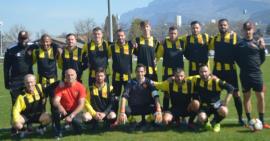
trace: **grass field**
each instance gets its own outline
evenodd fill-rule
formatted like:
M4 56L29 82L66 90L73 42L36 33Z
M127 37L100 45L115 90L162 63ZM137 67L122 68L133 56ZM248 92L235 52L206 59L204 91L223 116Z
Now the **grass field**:
M235 111L233 100L231 100L229 106L229 116L222 122L221 127L221 132L219 133L209 132L211 131L197 133L177 128L178 127L170 128L164 128L159 130L149 131L145 132L141 131L129 133L123 128L118 128L108 131L101 130L95 131L85 131L85 133L81 135L64 134L64 137L60 140L75 141L84 140L107 141L153 141L177 141L181 140L186 141L202 141L204 140L211 141L268 141L270 138L270 130L266 129L262 131L253 133L246 128L238 126L237 122L236 109ZM0 80L0 140L10 140L10 129L9 131L10 123L10 108L11 102L9 92L4 88L3 71L3 66L4 65L0 64L0 72L2 76ZM264 81L268 89L270 86L270 72L269 68L270 64L270 59L268 56L266 61L263 65L262 68L264 75ZM43 136L35 135L27 136L24 140L55 140L52 135L52 131L50 130ZM268 124L270 121L270 102L269 91L267 91L266 96L266 110L265 117ZM252 116L258 118L255 105L255 97L254 94L252 98L254 103ZM85 72L84 77L84 82L86 82L86 78L87 74ZM159 69L161 64L159 63Z

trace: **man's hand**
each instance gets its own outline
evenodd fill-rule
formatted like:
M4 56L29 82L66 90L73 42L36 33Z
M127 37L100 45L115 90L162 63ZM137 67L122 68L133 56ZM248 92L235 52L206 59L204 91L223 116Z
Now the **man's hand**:
M74 117L71 113L70 115L65 118L64 120L69 123L71 123Z
M155 118L155 123L161 123L162 121L162 112L157 112L154 114Z
M125 113L120 113L119 115L118 122L121 124L125 124L127 120L127 117Z
M62 116L66 116L67 114L66 110L61 106L60 107L59 105L58 110Z
M102 112L100 114L100 119L103 120L105 118L106 114Z
M264 49L265 49L265 42L263 38L261 36L257 41L257 42L259 46L259 48Z

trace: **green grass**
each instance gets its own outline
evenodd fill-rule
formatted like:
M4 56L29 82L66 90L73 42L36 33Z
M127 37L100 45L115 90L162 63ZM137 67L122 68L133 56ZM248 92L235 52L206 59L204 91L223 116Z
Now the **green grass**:
M110 141L138 141L136 140L145 141L177 141L181 140L194 141L199 141L203 140L214 141L216 140L221 141L231 141L235 140L240 141L265 141L270 139L270 135L267 129L256 133L252 133L246 128L240 127L237 125L237 121L236 110L235 111L233 100L231 100L229 106L229 116L222 123L221 133L205 132L196 133L187 131L176 128L166 128L158 130L144 132L140 131L132 133L126 132L125 128L119 128L112 130L101 130L93 132L94 131L87 131L82 135L73 135L69 132L65 134L62 140L72 141L81 140ZM4 81L2 78L0 81L0 140L10 140L9 130L8 129L10 126L10 116L11 102L9 92L4 87ZM263 65L262 68L264 75L264 81L268 89L270 86L270 72L269 68L270 64L270 59L268 56L266 61ZM23 140L55 140L52 135L52 131L50 130L44 136L32 135ZM266 99L266 110L265 117L267 122L270 122L270 115L269 111L270 107L270 101L269 94L268 90L265 97ZM258 117L257 114L255 104L255 96L253 94L253 108L252 117ZM87 84L87 73L84 73L83 77L83 81ZM3 79L3 66L4 65L0 64L0 72ZM160 62L159 67L160 69L161 64ZM160 80L161 78L160 74L159 76Z

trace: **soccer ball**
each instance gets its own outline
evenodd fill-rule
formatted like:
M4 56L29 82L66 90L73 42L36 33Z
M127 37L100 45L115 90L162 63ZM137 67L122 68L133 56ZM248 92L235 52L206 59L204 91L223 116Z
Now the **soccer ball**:
M250 130L254 132L254 131L258 131L263 129L263 127L262 123L259 119L255 118L253 119L251 119L249 123L249 126Z

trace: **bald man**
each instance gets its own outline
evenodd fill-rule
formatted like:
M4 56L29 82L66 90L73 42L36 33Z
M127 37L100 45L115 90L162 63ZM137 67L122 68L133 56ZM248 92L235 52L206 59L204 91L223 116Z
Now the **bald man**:
M86 88L81 83L77 81L77 75L75 70L70 68L65 71L65 74L64 83L61 84L56 88L54 97L53 102L53 104L56 108L57 109L55 114L53 115L55 123L56 138L60 138L62 135L60 120L64 120L72 125L75 131L79 134L81 133L82 129L81 122L80 124L81 118L80 113L84 107L85 100L86 96Z

